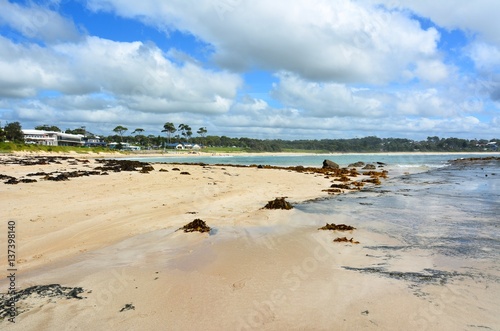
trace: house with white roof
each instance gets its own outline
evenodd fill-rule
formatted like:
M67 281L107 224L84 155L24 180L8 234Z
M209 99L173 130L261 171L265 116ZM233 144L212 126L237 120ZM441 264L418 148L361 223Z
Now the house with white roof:
M60 132L39 130L29 129L24 129L22 130L24 137L25 143L30 144L36 144L50 146L82 146L84 142L83 141L83 135L68 134Z

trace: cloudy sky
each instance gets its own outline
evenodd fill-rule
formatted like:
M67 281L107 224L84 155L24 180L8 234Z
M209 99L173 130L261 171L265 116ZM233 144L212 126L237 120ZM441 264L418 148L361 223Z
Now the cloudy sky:
M185 123L194 128L207 127L209 134L243 137L295 139L304 138L345 138L370 136L424 139L428 136L498 139L500 131L500 0L209 0L57 0L23 1L0 0L0 123L19 121L25 129L44 124L56 125L62 129L84 127L91 132L108 135L116 125L144 129L147 134L159 135L164 122Z

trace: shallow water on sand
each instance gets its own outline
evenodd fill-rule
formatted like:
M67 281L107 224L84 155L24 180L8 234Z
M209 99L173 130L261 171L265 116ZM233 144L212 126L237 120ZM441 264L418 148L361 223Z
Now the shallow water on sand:
M357 228L388 235L400 243L396 245L378 245L365 247L374 251L390 254L412 251L418 251L432 258L435 268L462 269L470 269L476 262L487 263L498 282L500 278L500 273L497 266L500 259L500 160L475 164L455 164L421 173L397 177L385 181L382 186L345 195L336 196L322 201L304 204L297 207L307 214L326 214L331 216L331 222L338 223L348 222Z

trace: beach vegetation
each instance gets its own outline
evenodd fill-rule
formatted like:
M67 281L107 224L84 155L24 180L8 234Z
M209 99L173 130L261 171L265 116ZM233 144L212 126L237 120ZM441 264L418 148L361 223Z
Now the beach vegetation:
M17 151L34 152L48 152L65 153L74 152L80 154L97 153L102 153L117 152L108 148L100 147L93 147L67 146L52 146L33 144L25 144L21 142L3 141L5 142L0 142L0 153L8 153Z
M23 142L24 140L24 136L22 130L21 124L18 122L13 122L5 125L3 129L5 138L7 141L19 142Z
M41 125L35 126L35 130L49 131L56 132L62 132L60 128L54 125L50 125L44 124L45 125Z

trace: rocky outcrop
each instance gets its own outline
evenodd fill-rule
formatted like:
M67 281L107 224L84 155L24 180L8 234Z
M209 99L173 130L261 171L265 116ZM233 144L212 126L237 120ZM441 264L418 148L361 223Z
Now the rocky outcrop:
M376 169L376 166L372 164L367 164L361 169L366 170L372 170Z
M323 162L323 164L322 168L325 169L339 169L339 165L336 163L330 160L325 159Z
M349 168L356 167L362 167L366 164L365 163L361 161L357 161L359 162L352 163L348 165Z

